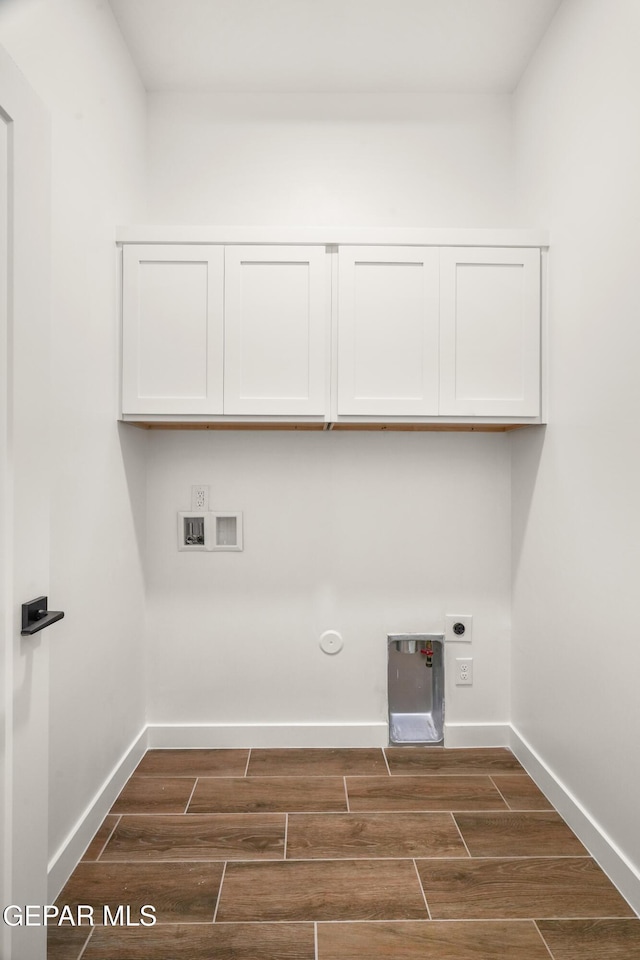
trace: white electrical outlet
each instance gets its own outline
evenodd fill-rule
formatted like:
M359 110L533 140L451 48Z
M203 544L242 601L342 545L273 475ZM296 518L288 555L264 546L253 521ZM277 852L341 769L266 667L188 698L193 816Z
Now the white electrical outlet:
M456 685L472 685L473 681L473 658L456 658Z
M209 485L193 485L191 488L191 509L194 511L208 512L209 496Z
M472 642L472 627L473 617L470 615L445 615L445 642Z

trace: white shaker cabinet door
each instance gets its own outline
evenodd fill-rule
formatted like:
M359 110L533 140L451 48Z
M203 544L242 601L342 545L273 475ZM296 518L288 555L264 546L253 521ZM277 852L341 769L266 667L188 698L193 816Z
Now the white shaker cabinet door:
M223 283L224 255L222 246L151 244L125 244L123 251L123 414L197 415L223 413Z
M330 314L330 276L325 246L238 245L225 247L225 376L224 413L231 415L286 416L323 416L327 410Z
M540 412L540 250L527 248L442 248L440 257L441 333L440 414L446 416L536 417Z
M339 251L338 345L338 415L389 416L429 416L438 414L438 279L438 248L372 246L368 247L342 247Z

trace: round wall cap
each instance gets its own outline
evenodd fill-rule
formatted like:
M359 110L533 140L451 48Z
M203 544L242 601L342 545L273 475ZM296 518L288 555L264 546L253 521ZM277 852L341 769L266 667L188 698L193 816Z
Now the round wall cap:
M334 630L327 630L321 634L319 643L320 647L325 654L334 655L340 652L343 648L344 642L340 633Z

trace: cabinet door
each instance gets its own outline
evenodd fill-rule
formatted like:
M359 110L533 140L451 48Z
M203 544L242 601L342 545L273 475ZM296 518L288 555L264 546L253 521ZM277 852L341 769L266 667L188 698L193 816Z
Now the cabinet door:
M540 414L540 254L538 249L491 248L442 248L440 261L441 279L441 352L440 415L463 416L534 417Z
M328 382L328 352L330 309L328 259L324 246L252 246L227 246L225 253L225 375L224 412L231 415L322 416L327 410Z
M338 357L338 414L374 416L422 416L438 414L438 250L434 248L378 247L344 247L339 250Z
M197 245L131 244L123 248L123 414L222 414L223 388L223 273L224 255L222 247Z

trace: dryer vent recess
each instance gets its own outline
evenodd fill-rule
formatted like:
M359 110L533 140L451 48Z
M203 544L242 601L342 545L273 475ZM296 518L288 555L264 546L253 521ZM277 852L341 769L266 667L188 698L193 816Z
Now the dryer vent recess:
M444 737L444 634L388 634L388 693L389 715L389 743L395 745L442 745Z

